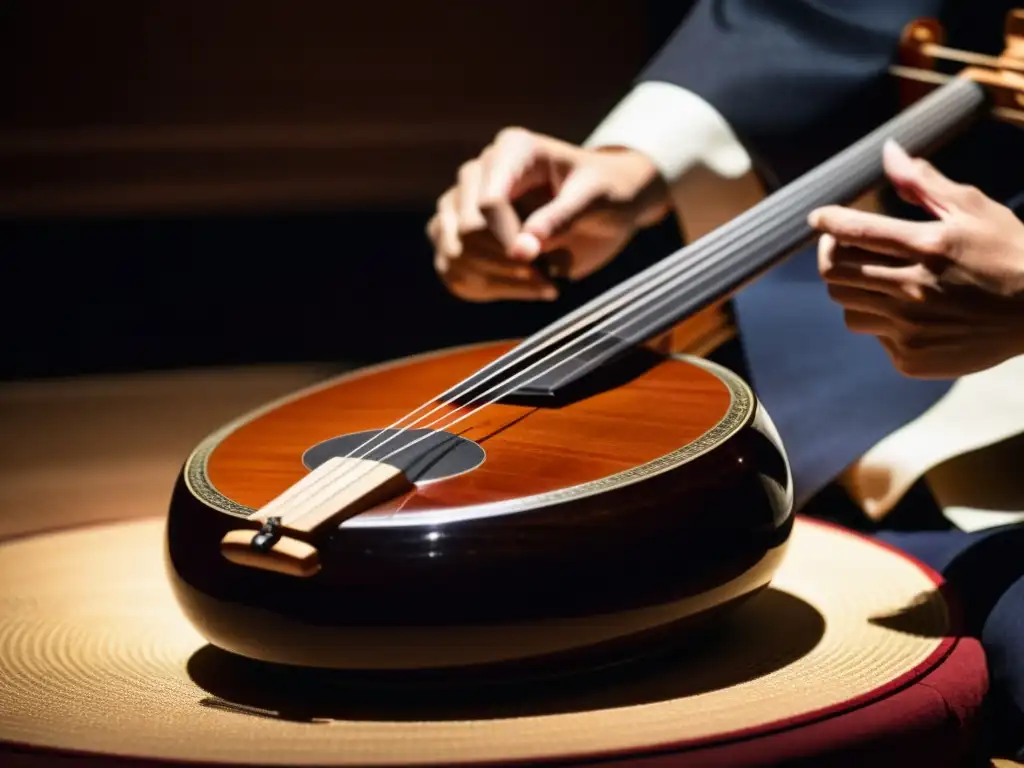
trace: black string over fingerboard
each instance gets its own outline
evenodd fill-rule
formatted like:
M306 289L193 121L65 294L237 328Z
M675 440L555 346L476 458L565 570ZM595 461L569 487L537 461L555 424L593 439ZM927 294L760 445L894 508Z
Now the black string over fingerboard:
M892 138L911 154L926 154L950 139L977 118L987 105L987 94L979 84L966 79L954 79L829 160L785 186L727 224L674 253L530 337L501 358L464 381L460 400L477 395L494 375L493 366L504 365L503 373L514 374L519 384L508 381L510 396L551 396L600 365L669 328L736 290L812 239L813 232L807 222L808 213L822 205L850 203L883 179L882 152L885 142Z

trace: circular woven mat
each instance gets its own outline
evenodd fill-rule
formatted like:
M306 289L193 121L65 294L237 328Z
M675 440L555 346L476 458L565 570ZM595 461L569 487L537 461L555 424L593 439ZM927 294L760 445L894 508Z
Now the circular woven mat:
M913 562L866 540L811 521L798 521L787 557L772 588L743 607L709 645L630 673L563 682L542 693L495 689L484 696L418 697L412 694L369 695L331 682L329 676L291 678L208 647L178 612L163 571L161 519L144 519L21 537L0 544L0 738L9 743L98 754L222 763L373 765L412 763L453 764L571 757L576 759L730 738L740 731L764 731L838 707L855 705L928 671L945 653L948 616L931 575Z

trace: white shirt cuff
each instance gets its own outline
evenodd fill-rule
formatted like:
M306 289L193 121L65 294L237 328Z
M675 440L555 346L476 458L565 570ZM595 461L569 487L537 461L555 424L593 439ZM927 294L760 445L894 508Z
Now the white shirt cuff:
M696 165L704 165L717 175L727 178L738 178L749 172L752 166L750 158L726 121L709 103L690 91L667 82L644 82L635 87L607 116L584 143L587 148L618 146L636 150L649 157L669 184L676 182Z

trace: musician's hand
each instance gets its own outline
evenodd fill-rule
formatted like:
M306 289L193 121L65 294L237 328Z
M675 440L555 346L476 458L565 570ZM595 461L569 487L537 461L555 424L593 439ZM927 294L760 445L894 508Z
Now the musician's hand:
M481 155L460 167L455 185L438 198L437 211L426 228L435 249L435 267L451 292L472 302L502 299L555 299L555 289L531 263L541 254L556 251L569 253L567 278L576 279L589 275L611 260L641 227L656 222L669 211L667 188L650 160L641 153L625 149L589 150L519 128L503 129ZM521 220L513 205L540 195L540 203Z
M885 171L903 198L925 208L935 217L934 221L912 222L830 205L810 213L809 224L822 233L819 243L819 268L832 298L844 307L847 326L853 331L877 336L902 374L922 378L951 378L985 369L1024 352L1024 224L1009 210L976 189L950 181L925 160L911 158L891 141L884 151Z

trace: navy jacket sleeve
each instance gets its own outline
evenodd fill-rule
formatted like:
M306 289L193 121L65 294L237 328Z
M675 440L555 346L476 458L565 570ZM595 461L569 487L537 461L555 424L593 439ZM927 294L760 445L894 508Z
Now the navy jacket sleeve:
M698 0L690 14L640 76L641 81L668 81L696 93L718 109L748 150L765 181L772 187L785 183L828 158L895 113L899 105L894 79L886 71L896 55L900 35L907 22L920 16L941 16L944 0Z

